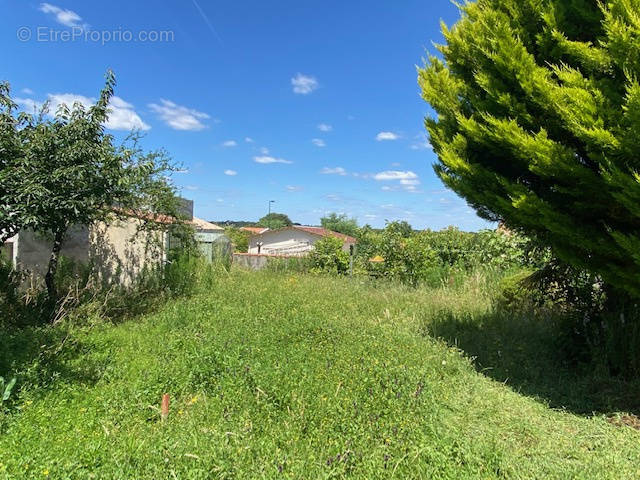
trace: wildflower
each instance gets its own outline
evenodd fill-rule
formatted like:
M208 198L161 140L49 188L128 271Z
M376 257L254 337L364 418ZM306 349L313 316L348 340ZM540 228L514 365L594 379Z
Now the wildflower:
M44 471L42 472L44 476L48 476L49 475L49 471L48 469L44 469L46 470L42 470Z

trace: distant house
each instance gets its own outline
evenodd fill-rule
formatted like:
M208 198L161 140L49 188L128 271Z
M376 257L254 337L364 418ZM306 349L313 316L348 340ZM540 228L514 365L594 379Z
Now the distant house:
M357 240L350 236L331 231L321 227L301 226L295 225L275 230L268 230L261 233L252 235L249 242L249 254L293 256L302 256L307 254L312 251L316 242L322 238L327 237L332 237L340 239L343 243L343 249L348 252L351 245L355 245Z

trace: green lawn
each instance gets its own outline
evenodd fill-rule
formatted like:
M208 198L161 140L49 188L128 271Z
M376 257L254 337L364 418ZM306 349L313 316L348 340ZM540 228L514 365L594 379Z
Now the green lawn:
M414 291L398 287L377 287L354 280L280 274L234 272L192 298L171 302L156 313L116 325L100 324L82 328L60 327L6 334L0 350L0 375L10 368L20 373L22 389L0 423L0 478L192 479L219 478L425 478L640 478L640 433L631 428L613 426L603 414L624 408L597 393L587 381L571 377L556 360L543 328L531 321L491 316L489 287L480 276L457 288ZM162 393L168 392L172 399L170 418L163 423L158 412Z

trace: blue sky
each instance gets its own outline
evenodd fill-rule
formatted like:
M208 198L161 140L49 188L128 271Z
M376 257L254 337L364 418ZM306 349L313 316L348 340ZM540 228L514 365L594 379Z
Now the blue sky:
M109 129L120 138L132 127L145 130L144 146L148 149L163 148L186 168L173 177L183 196L195 200L196 215L211 220L236 219L256 220L266 213L269 200L276 200L274 210L288 214L295 222L315 225L326 212L345 213L379 228L388 220L405 219L418 228L441 228L452 224L471 231L488 226L459 198L443 186L431 168L436 159L424 136L423 119L431 110L420 98L415 66L421 64L426 51L435 52L431 42L441 42L440 19L451 25L459 15L449 0L419 0L355 2L333 1L320 2L239 0L231 2L199 0L85 2L69 0L46 3L17 0L0 0L0 31L3 56L0 78L11 83L14 94L27 109L48 99L54 104L76 100L89 102L98 95L106 69L113 68L118 80Z

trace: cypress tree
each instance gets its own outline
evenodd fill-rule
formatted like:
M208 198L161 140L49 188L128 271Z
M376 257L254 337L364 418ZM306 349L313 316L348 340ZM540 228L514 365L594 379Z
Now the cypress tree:
M558 257L570 264L596 273L612 286L640 298L640 0L612 0L602 3L595 0L480 0L460 6L461 20L450 29L443 24L445 44L436 46L442 56L430 56L418 73L423 97L438 115L424 121L439 160L434 169L445 184L467 200L480 216L492 221L501 221L534 237L552 248Z

